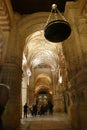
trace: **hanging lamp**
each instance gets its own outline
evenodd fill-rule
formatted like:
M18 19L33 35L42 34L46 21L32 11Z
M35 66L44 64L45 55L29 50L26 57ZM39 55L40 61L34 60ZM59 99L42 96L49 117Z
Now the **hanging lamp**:
M56 4L52 4L52 6L51 13L50 13L46 23L46 25L44 29L44 35L47 40L51 42L61 42L65 40L70 36L71 30L70 24L69 24L65 18L60 12L57 8L57 5ZM53 16L54 14L54 19L52 16ZM52 19L51 21L51 17L52 17ZM59 16L59 20L58 18Z

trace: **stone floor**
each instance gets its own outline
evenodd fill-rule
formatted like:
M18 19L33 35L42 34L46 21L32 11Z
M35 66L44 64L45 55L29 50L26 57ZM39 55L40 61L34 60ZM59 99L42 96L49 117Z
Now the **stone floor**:
M18 129L17 127L17 130L73 130L71 126L70 122L66 114L64 113L59 114L61 113L54 113L53 115L41 116L32 117L31 115L28 115L28 118L24 119L21 119L21 123Z

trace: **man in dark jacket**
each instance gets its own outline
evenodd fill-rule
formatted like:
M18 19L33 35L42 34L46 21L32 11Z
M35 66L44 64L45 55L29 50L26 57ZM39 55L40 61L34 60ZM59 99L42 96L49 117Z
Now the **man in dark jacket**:
M4 108L1 104L0 106L0 130L3 130L3 125L1 117L4 111Z
M27 103L25 103L24 108L24 118L27 118L28 111L28 107Z

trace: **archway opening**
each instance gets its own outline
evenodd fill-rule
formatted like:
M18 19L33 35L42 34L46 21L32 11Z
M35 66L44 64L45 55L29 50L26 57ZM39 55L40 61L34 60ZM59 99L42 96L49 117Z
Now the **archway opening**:
M26 37L24 50L23 53L23 61L22 68L23 72L22 89L22 109L25 102L28 102L29 107L30 106L37 100L39 100L38 98L43 94L39 94L42 90L47 91L50 98L50 101L54 103L54 95L58 96L59 94L60 93L61 93L66 89L67 85L67 76L65 60L63 53L62 47L62 43L55 44L46 40L43 33L43 30L38 30L40 31L35 31ZM39 89L37 96L36 96L35 92L39 85L43 87ZM48 86L50 89L52 93L50 94L46 88L45 90L43 86ZM61 81L59 79L61 78L62 76L62 83L58 83ZM46 94L41 97L47 96ZM62 98L61 101L62 103ZM56 104L55 105L56 107Z

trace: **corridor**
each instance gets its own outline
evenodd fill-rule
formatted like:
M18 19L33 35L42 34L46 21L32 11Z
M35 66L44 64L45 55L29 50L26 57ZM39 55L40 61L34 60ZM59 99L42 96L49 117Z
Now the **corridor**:
M73 130L71 126L70 122L67 116L67 114L63 113L54 113L53 115L41 116L39 116L33 117L29 115L28 118L24 119L21 119L21 123L18 129L17 127L17 130Z
M21 0L0 0L0 111L0 117L1 123L0 127L4 126L4 130L87 130L87 0ZM53 107L53 115L41 116L32 117L30 114L27 119L22 118L24 110L24 106L27 102L30 111L34 104L38 104L38 113L43 105L48 109L52 103ZM48 35L49 37L45 37ZM67 114L63 113L66 112Z

